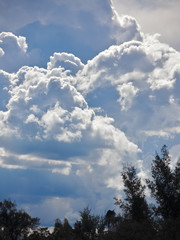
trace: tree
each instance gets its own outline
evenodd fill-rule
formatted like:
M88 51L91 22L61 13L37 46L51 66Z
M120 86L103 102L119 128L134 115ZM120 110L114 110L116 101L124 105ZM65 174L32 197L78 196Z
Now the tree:
M0 202L0 225L2 240L4 235L5 237L5 239L17 240L21 237L22 238L26 238L24 237L28 235L29 229L32 229L39 224L39 219L30 217L25 211L21 210L17 210L16 206L17 205L12 202L7 200L2 201L4 202Z
M156 207L154 207L155 213L157 217L157 226L159 234L160 239L180 239L180 161L176 162L175 170L170 167L171 162L171 158L166 145L164 145L161 150L161 156L156 152L155 158L152 163L152 170L151 168L152 176L152 180L147 179L146 181L149 188L151 192L151 196L156 200Z
M64 222L63 224L60 219L56 219L54 229L52 236L53 236L53 240L60 240L58 239L65 240L72 240L73 238L73 230L71 226L68 221L65 217Z
M105 218L105 225L107 225L108 229L109 229L113 228L116 222L116 214L114 210L108 210L106 214L104 220Z
M130 166L123 169L122 176L124 186L124 190L125 196L124 200L115 198L116 202L114 203L119 206L122 212L122 216L119 216L119 221L116 227L115 233L112 232L113 236L113 239L134 240L149 240L153 238L155 240L155 231L153 227L153 224L151 216L151 212L146 200L145 195L145 186L141 184L141 179L137 175L137 171L134 166Z
M102 232L104 228L104 224L102 220L98 215L96 216L92 214L91 215L91 210L87 207L82 211L80 211L80 215L81 219L80 220L75 222L74 226L74 230L76 235L76 239L89 240L93 240L95 239L98 232Z
M179 188L179 167L177 164L175 172L172 171L170 167L171 159L166 145L164 145L161 150L161 157L160 155L156 153L155 159L153 160L152 167L151 172L152 170L152 180L147 179L146 181L149 189L150 189L152 198L155 198L157 204L156 213L159 216L163 217L163 219L173 218L173 219L177 217L179 215L179 211L177 211L177 200Z
M141 184L141 180L137 175L135 167L131 166L131 167L124 168L124 172L123 170L122 175L124 185L125 201L119 200L116 197L115 200L116 200L115 204L121 206L119 207L123 210L123 214L126 219L129 219L137 221L141 221L148 220L150 216L150 211L147 203L145 197L145 188L146 187Z
M180 217L180 159L179 159L176 164L174 172L174 179L175 195L175 202L176 216L179 217Z

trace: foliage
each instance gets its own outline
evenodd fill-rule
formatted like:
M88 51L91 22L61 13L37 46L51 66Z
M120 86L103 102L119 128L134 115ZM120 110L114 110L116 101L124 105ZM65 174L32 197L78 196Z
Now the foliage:
M2 201L4 202L0 202L0 227L1 231L0 235L2 239L7 239L16 240L20 238L24 238L26 237L28 233L30 228L32 229L37 226L38 222L39 224L39 219L30 217L25 211L21 210L17 210L16 206L17 205L12 202L7 200Z
M74 227L75 234L77 239L90 240L92 240L96 238L96 235L102 233L104 229L104 223L101 218L100 216L91 214L91 210L87 207L82 211L80 211L80 215L81 219L75 222Z
M73 239L73 230L71 226L68 221L65 217L64 222L63 224L60 219L56 219L53 233L52 235L54 240L58 240L59 239L64 240Z
M141 221L148 220L150 216L150 211L148 207L148 205L145 199L145 195L144 191L146 187L141 184L141 180L137 175L135 167L131 166L124 169L123 173L122 171L122 176L124 185L125 201L119 200L115 198L116 202L114 203L120 206L120 207L123 211L124 216L126 219L130 219L138 221Z
M161 238L164 239L180 239L180 230L179 232L180 224L180 167L180 161L177 162L174 170L170 167L171 159L166 145L164 145L161 150L161 155L156 153L154 161L153 159L151 173L152 171L152 180L146 179L147 185L151 192L151 196L156 200L156 206L154 207L156 216L158 216L158 226ZM178 237L176 236L178 233Z

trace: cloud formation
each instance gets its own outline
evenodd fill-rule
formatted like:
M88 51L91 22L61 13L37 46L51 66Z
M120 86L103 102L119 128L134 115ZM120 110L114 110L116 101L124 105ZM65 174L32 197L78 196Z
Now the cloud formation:
M179 24L180 18L179 13L180 3L178 0L168 1L169 0L161 1L162 0L154 1L147 1L133 0L127 1L123 0L119 1L117 0L112 0L112 3L118 14L123 15L129 15L135 17L138 22L141 26L143 32L146 33L152 33L150 34L160 33L161 37L161 41L166 43L170 45L179 51L180 47L178 39L179 39Z
M3 32L1 33L0 34L0 69L1 69L8 72L12 72L16 71L22 66L27 65L31 65L36 63L36 59L34 62L34 58L38 57L37 53L36 51L28 52L28 46L26 42L26 38L22 36L17 36L14 34L10 32Z
M171 143L173 155L177 157L177 151L179 138L180 100L179 96L180 78L180 53L166 44L160 42L158 34L143 34L135 18L126 15L120 16L108 1L99 1L100 7L98 13L93 10L97 8L97 1L79 1L79 7L72 1L59 1L53 0L49 7L49 1L45 1L39 15L37 14L40 1L36 1L31 5L26 1L19 0L16 5L23 9L30 9L22 24L20 14L14 23L8 22L4 25L8 29L21 29L25 24L31 36L30 25L39 26L39 30L46 29L50 33L53 28L58 35L59 23L55 28L54 23L61 22L60 33L66 34L63 45L67 39L67 45L73 42L80 53L76 55L70 52L54 50L44 65L41 63L37 49L26 36L17 35L11 32L1 32L0 37L0 89L0 176L2 184L0 189L4 198L13 198L34 215L38 212L44 224L52 223L55 217L67 217L72 219L77 217L77 212L89 203L94 210L103 211L108 208L112 208L114 195L120 194L123 186L120 174L123 164L132 163L138 168L141 176L147 176L153 152L164 143ZM45 40L47 36L36 35L42 50L47 48ZM48 220L44 219L45 209L49 208L51 213ZM87 50L88 61L82 61L80 55L84 55ZM53 50L51 45L46 53L47 55ZM49 33L50 43L55 36ZM68 14L72 14L72 18L67 20ZM9 175L6 182L2 180ZM62 24L66 26L63 31ZM10 7L10 12L15 11ZM96 56L91 57L96 51ZM36 11L32 11L36 5ZM56 14L59 10L62 14ZM59 210L59 216L56 215Z
M34 175L34 179L38 177L39 171L44 171L45 176L48 173L53 183L58 174L65 185L72 181L78 186L78 190L81 184L84 191L85 199L80 200L85 202L87 198L94 202L95 207L96 194L107 187L114 189L121 189L114 179L122 167L122 162L132 156L136 157L139 150L136 144L130 141L122 131L114 126L114 119L101 115L98 109L89 107L87 102L83 96L73 85L76 81L76 67L79 71L85 67L76 56L63 53L54 55L49 63L47 69L25 66L21 68L15 73L11 73L1 72L4 86L1 91L6 91L7 96L1 107L0 118L1 131L0 138L1 147L0 156L0 166L4 169L12 169L20 171L24 171L23 176L28 171L32 171ZM56 190L51 193L47 188L46 193L48 198L53 198L57 196ZM30 188L31 181L28 174L26 178L28 189L33 194L34 190ZM69 70L66 70L63 66L63 61L68 61ZM38 186L41 186L44 176L43 174L39 180ZM105 198L103 190L100 199ZM64 194L62 189L59 194ZM22 196L24 192L18 193ZM102 172L101 177L98 172ZM97 189L94 193L94 187ZM42 196L40 194L39 202ZM60 63L56 64L60 59Z

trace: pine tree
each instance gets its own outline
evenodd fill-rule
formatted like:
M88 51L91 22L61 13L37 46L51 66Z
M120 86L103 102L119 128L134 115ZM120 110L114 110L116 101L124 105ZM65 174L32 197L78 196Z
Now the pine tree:
M154 160L153 159L152 168L152 180L147 179L146 181L149 188L151 192L151 197L155 198L156 202L158 205L156 209L156 214L164 218L164 219L171 218L176 218L177 214L176 209L176 194L175 181L174 174L170 167L171 159L166 145L164 145L161 150L161 155L160 157L157 153Z
M146 187L141 184L141 180L137 175L135 167L131 166L124 169L123 173L122 171L122 176L124 185L125 201L119 200L115 198L116 202L115 204L120 206L120 207L123 211L124 216L125 218L134 220L139 221L143 221L149 219L150 215L150 211L147 203L145 197L145 188Z
M167 146L164 145L161 150L161 157L157 152L154 161L153 159L152 168L152 180L146 180L148 186L151 192L151 196L156 200L156 207L154 207L157 218L157 226L159 234L160 239L167 240L180 240L180 162L178 161L176 165L174 171L170 166L171 162L171 158L168 151Z
M131 166L124 169L122 173L122 178L123 178L125 198L124 201L122 200L115 199L117 204L123 212L122 217L119 217L119 223L116 228L115 239L131 240L149 240L153 238L155 240L155 231L153 227L151 216L151 212L147 203L145 196L145 186L141 184L141 179L137 175L137 171L135 167Z

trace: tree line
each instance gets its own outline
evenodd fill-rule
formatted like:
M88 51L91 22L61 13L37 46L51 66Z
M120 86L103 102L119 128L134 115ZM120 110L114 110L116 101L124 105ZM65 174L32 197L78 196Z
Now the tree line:
M112 210L108 210L104 216L96 215L92 214L91 209L88 207L79 212L81 217L71 226L68 219L61 220L56 218L55 222L53 232L49 232L48 228L44 227L38 227L40 219L32 217L22 210L17 210L16 206L13 202L6 200L0 203L0 240L67 240L153 240L180 240L180 160L178 160L174 168L171 167L171 157L165 144L161 150L161 154L156 153L154 160L152 161L151 172L151 177L145 180L145 184L142 184L141 178L137 175L137 169L133 166L126 166L121 173L124 185L124 193L125 197L122 199L114 198L115 204L119 206L119 214ZM148 200L144 191L149 190L151 200Z

